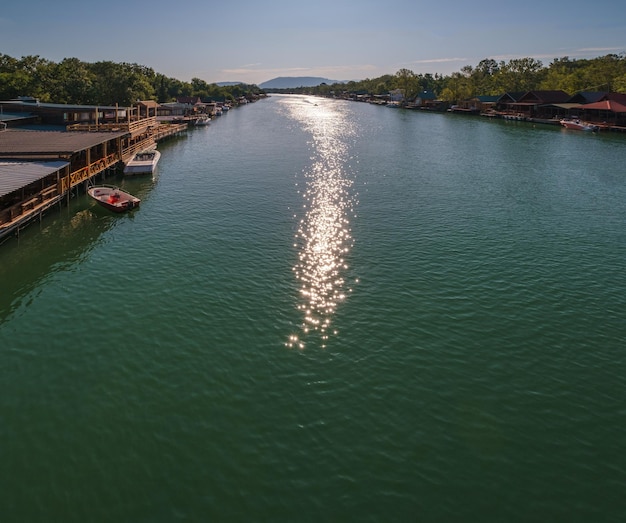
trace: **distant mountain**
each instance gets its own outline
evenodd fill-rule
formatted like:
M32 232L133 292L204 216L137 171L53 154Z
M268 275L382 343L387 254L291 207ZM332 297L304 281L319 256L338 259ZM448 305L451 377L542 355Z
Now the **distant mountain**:
M339 81L318 77L279 77L269 80L258 85L262 89L285 89L303 87L310 87L317 86L323 83L331 85L332 84L339 83Z
M228 81L226 82L218 82L215 84L221 87L222 86L230 86L239 85L243 83L244 82L232 81L228 82Z

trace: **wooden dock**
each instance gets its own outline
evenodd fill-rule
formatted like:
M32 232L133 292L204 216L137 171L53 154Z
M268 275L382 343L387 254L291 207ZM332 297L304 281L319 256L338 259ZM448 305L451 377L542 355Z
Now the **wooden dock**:
M87 185L95 180L97 176L109 171L118 171L137 152L148 148L169 137L183 133L187 130L187 123L159 123L154 116L128 122L77 124L69 125L66 131L43 131L3 130L0 145L0 164L15 171L14 181L9 180L0 190L0 241L13 233L19 234L19 230L54 206L70 199L74 188L82 184ZM65 160L64 167L44 175L39 179L20 175L19 170L30 162L42 163L61 160Z

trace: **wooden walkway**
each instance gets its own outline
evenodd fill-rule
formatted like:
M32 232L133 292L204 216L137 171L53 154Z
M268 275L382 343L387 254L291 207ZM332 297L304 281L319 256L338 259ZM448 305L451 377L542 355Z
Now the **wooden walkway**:
M111 132L122 132L135 133L141 137L142 133L145 137L123 148L121 152L115 152L91 161L86 165L61 176L56 183L47 187L8 207L0 210L0 241L12 233L19 234L19 230L38 217L41 219L43 213L55 204L59 204L65 199L69 200L73 188L81 184L90 182L97 176L109 169L116 169L125 164L137 152L153 146L158 142L168 137L182 133L187 130L187 124L164 124L157 122L155 118L147 118L122 126L115 124L93 125L83 124L71 126L67 129L72 131Z

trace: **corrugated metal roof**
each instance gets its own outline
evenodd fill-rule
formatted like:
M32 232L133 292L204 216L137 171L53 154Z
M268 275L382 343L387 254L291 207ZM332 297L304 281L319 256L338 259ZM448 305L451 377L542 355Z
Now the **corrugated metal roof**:
M14 191L18 190L59 170L70 164L64 161L51 161L29 162L7 161L0 161L0 196L3 196Z
M3 112L1 113L0 114L0 121L9 121L16 120L33 118L35 116L31 113L19 113Z
M12 129L0 132L0 156L5 158L18 157L25 155L37 156L66 155L81 151L127 134L127 132L116 132L40 131Z

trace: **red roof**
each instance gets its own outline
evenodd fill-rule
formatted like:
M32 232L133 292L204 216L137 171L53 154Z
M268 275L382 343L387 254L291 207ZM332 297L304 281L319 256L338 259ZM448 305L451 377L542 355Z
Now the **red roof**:
M626 113L626 106L618 102L611 100L604 100L597 102L583 105L581 108L584 110L601 110L608 111L616 113Z

